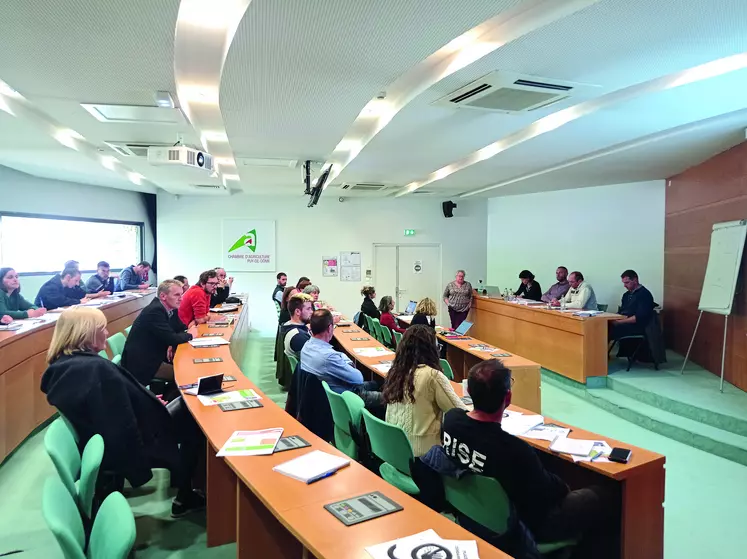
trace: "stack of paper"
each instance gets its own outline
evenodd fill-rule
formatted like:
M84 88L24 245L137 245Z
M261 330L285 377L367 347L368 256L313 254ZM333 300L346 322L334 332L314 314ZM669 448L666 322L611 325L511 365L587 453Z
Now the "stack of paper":
M570 428L564 428L554 424L544 424L544 423L535 427L523 434L523 437L540 440L546 440L551 442L558 438L565 438L570 432Z
M239 402L247 400L262 399L253 389L242 389L237 391L222 392L211 395L198 395L197 398L204 406L212 406L225 403L230 403Z
M222 345L227 345L231 343L229 341L221 337L202 337L200 338L195 338L187 342L193 347L197 348L205 346Z
M365 357L376 357L386 355L392 355L395 353L381 345L377 347L373 347L355 348L352 350L358 355Z
M272 470L308 484L309 484L329 476L338 470L342 468L350 465L350 459L326 453L319 450L314 450L304 455L276 466Z
M485 344L469 344L470 349L474 351L483 352L492 352L496 350L496 348L492 346Z
M283 428L271 428L257 431L235 431L229 438L217 454L218 457L225 456L241 456L268 455L273 453L278 441L281 437L283 432Z
M392 366L391 363L387 363L389 364L381 364L373 365L373 368L382 373L388 373Z
M613 449L606 441L594 441L593 448L588 456L580 456L572 455L574 462L590 462L592 461L596 463L608 463L611 461L607 458Z
M367 547L366 551L374 559L383 559L413 557L431 558L450 557L454 559L479 559L479 555L476 540L443 540L433 529L429 530L410 536Z
M224 304L220 307L210 308L211 313L212 312L228 312L235 311L239 308L237 304Z
M587 311L578 311L574 313L575 316L586 317L591 317L596 316L600 314L603 314L603 311L593 310L589 310Z
M0 325L0 331L10 331L22 329L24 325L22 323L18 322L12 322L12 323L5 325Z
M591 440L577 439L571 439L564 436L553 441L549 448L555 452L568 454L583 457L589 457L594 445L595 441Z
M523 434L544 422L543 416L539 415L524 415L520 413L514 412L503 418L501 424L503 431L516 436Z

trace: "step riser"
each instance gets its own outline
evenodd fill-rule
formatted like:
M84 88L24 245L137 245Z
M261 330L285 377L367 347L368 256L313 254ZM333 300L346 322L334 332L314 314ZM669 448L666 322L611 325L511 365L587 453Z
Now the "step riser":
M612 377L607 377L607 387L619 393L647 404L684 417L742 436L747 436L747 421L732 416L728 416L708 409L698 407L669 398L665 396L637 388L627 383L617 381Z

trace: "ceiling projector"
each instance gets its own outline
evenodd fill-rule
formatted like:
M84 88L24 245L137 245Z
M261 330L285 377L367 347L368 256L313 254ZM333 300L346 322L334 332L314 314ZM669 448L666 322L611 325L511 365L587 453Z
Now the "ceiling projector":
M205 152L186 146L174 146L170 147L158 146L148 147L147 158L149 164L156 165L168 165L185 167L204 170L210 173L214 172L214 160L213 156Z

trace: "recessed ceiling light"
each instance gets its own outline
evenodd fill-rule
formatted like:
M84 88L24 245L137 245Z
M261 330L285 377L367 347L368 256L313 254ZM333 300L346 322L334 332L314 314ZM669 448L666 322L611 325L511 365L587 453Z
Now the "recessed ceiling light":
M155 97L156 103L158 107L175 109L175 107L173 99L168 91L156 91Z

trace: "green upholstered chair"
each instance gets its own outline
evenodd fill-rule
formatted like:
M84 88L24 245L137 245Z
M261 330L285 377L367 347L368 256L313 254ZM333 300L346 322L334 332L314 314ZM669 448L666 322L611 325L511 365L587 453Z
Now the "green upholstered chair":
M408 494L417 495L420 491L411 476L411 464L414 459L412 447L404 431L399 427L387 423L377 418L368 411L364 409L362 413L373 454L383 461L379 470L384 480Z
M122 354L126 340L125 336L121 331L107 338L107 344L112 353L113 357L115 357Z
M132 325L131 325L127 327L125 329L126 336L127 334L128 336L132 328Z
M346 400L342 395L348 393L338 394L331 389L326 381L321 381L328 398L334 424L334 430L335 446L351 458L356 460L358 456L358 446L355 440L353 429L357 431L359 424L361 412L364 406L363 400L356 395L351 393L358 400ZM360 406L356 414L350 409L350 405L358 406L358 402L360 402ZM353 419L357 415L358 420L357 424Z
M462 514L499 535L503 534L508 530L511 505L507 495L499 482L494 478L478 475L468 475L458 479L447 476L442 476L445 498L448 503ZM541 554L548 554L576 544L576 540L563 540L565 541L537 543L537 548Z
M392 333L395 339L396 343L396 347L398 347L401 342L403 335L403 334L399 332L393 331Z
M286 354L286 356L289 362L290 366L291 374L295 371L298 364L298 359L294 356Z
M454 380L454 375L451 367L449 363L446 359L440 359L440 364L442 368L444 375L450 380Z

